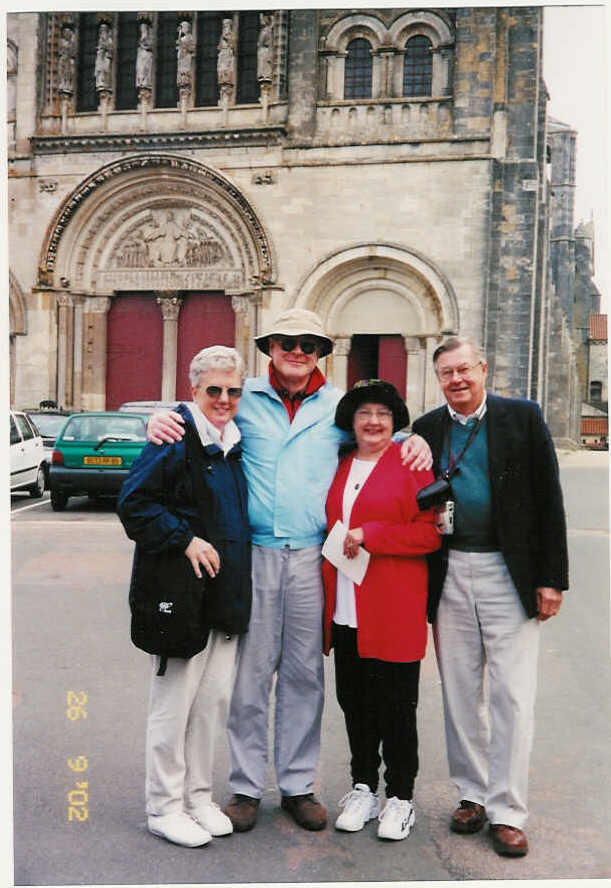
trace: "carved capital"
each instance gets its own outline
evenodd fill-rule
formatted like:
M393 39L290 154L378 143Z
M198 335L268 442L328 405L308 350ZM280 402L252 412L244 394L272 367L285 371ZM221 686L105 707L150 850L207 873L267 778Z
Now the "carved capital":
M235 295L231 297L231 304L232 308L235 313L244 313L248 312L250 301L249 297L246 295Z
M73 307L74 301L70 293L63 292L57 292L56 295L56 303L59 308L68 308Z
M422 350L423 346L420 338L411 336L405 336L404 340L406 352L409 354L419 354Z
M340 357L347 357L349 354L351 346L351 338L341 338L335 339L333 350L334 355Z
M85 298L84 302L84 312L91 314L107 314L111 306L111 301L110 297L104 296L93 296Z
M175 294L169 295L158 296L155 301L160 305L163 321L177 321L183 300Z

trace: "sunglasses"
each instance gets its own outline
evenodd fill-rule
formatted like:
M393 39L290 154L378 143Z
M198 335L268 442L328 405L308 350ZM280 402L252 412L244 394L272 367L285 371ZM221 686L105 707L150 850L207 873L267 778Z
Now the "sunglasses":
M242 394L242 387L227 387L215 385L208 385L205 390L208 396L212 398L217 398L221 396L224 391L226 391L229 398L232 399L238 399Z
M286 352L290 352L294 350L298 343L303 354L310 355L317 351L318 347L316 342L308 339L304 340L300 338L287 336L285 337L275 338L275 341L279 343L282 350Z

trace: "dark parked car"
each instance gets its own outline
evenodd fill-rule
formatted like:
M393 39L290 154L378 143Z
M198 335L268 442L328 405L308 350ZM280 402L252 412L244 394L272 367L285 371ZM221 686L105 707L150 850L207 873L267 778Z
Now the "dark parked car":
M56 512L65 508L70 496L87 495L94 497L107 495L116 496L134 461L146 443L146 416L115 412L91 412L72 415L66 422L56 440L50 471L51 505Z

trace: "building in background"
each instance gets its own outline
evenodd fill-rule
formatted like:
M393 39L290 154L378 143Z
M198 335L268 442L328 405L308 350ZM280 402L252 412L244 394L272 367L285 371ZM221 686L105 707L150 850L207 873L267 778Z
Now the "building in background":
M318 311L337 344L324 369L340 388L368 375L394 381L415 417L441 401L430 359L437 344L451 332L483 341L488 354L490 387L498 393L539 400L558 443L579 442L584 378L583 319L598 309L583 302L593 295L575 270L578 250L587 239L573 231L575 132L547 118L542 53L542 8L466 8L207 12L17 13L8 14L8 71L11 402L19 406L52 398L64 407L114 409L124 400L189 398L187 367L193 353L212 342L237 346L252 374L264 368L252 340L281 309L294 305Z

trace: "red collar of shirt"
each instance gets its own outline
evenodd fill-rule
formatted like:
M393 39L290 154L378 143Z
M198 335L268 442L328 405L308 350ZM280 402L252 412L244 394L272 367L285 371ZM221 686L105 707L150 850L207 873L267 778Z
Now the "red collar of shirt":
M314 393L325 384L326 380L319 368L315 367L305 388L291 396L278 380L271 362L270 362L268 371L270 384L279 395L287 411L291 423L303 400Z

